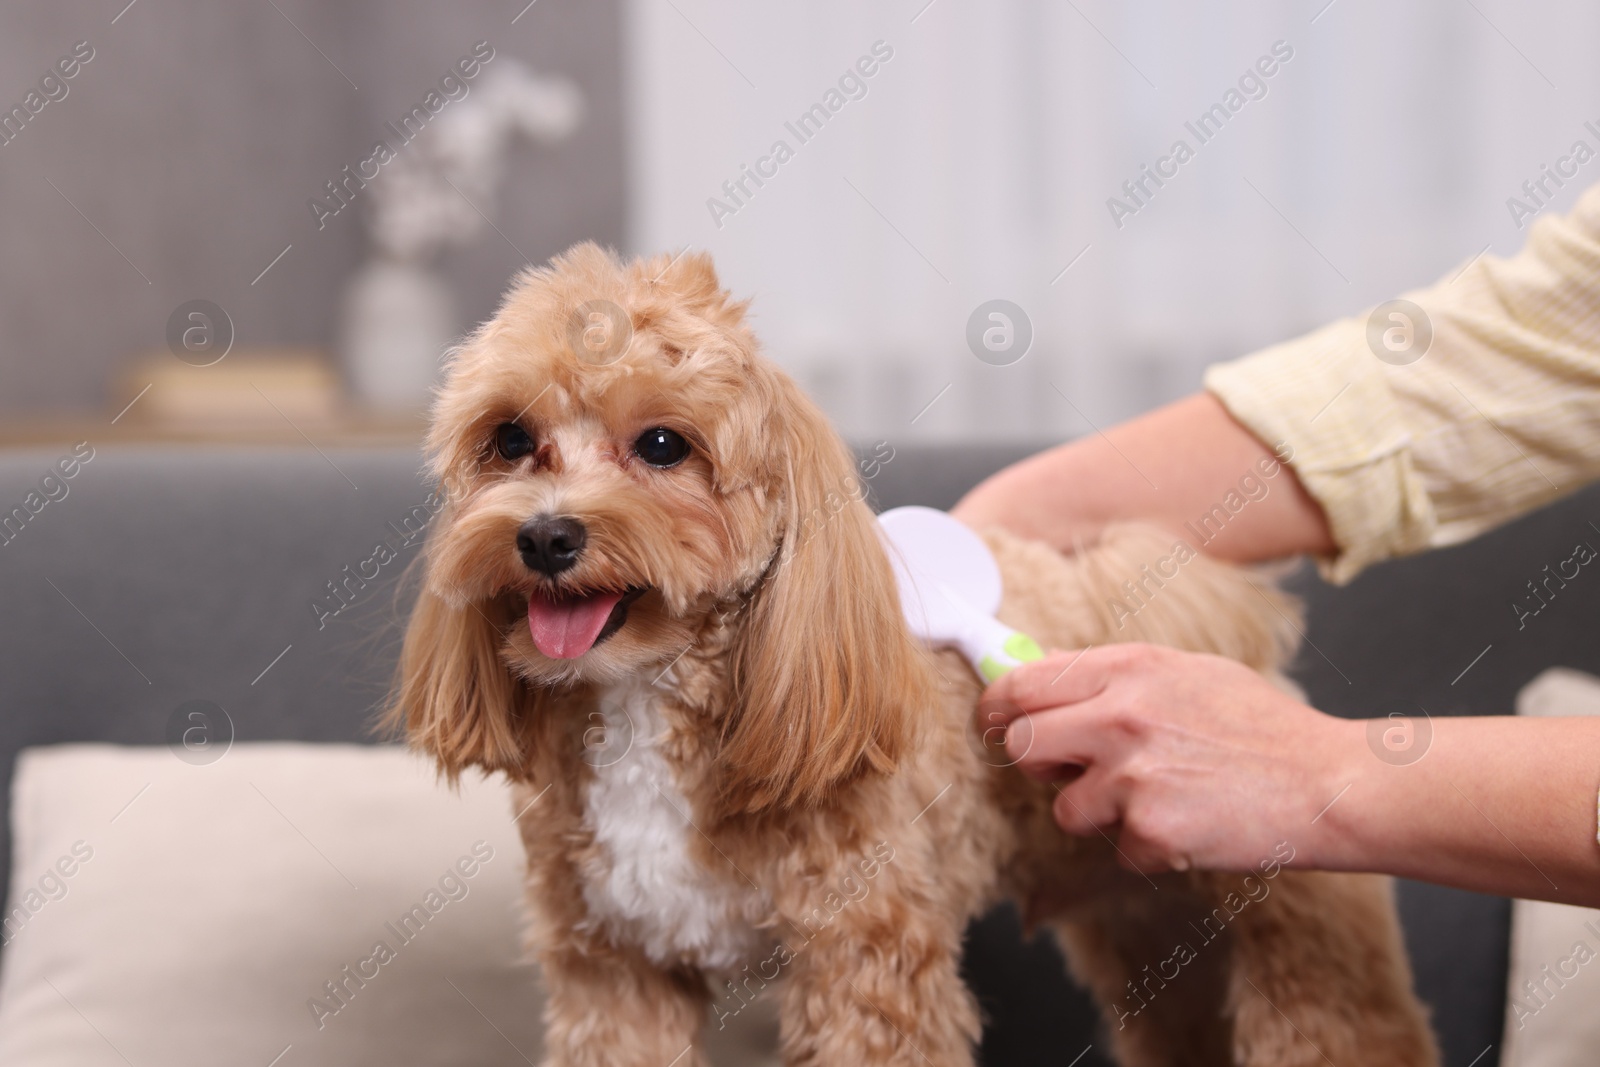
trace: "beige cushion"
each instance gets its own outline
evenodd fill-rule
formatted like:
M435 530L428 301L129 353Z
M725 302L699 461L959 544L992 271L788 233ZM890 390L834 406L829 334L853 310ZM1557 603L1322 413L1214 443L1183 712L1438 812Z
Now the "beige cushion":
M1593 1067L1600 1058L1600 930L1600 910L1520 900L1513 904L1512 932L1503 1067ZM1518 715L1563 716L1600 714L1600 678L1558 667L1546 671L1529 683L1517 697Z
M28 750L19 759L13 789L14 859L0 988L0 1067L82 1067L258 1065L521 1065L540 1062L540 999L534 969L520 961L518 903L523 857L504 783L471 779L454 795L411 755L392 748L241 743L212 765L190 766L167 749L77 745ZM770 1048L770 1035L753 1012L741 1033L726 1034L720 1060L742 1063L753 1043ZM344 981L344 1002L329 996L326 983Z

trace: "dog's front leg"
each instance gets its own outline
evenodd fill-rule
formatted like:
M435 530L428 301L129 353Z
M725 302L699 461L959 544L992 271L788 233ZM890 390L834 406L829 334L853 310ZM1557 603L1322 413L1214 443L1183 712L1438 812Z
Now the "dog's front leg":
M829 893L814 901L802 899L786 911L790 978L782 999L781 1024L785 1063L791 1067L887 1067L971 1067L979 1026L976 1004L959 975L961 917L941 914L932 905L910 906L883 886L860 900Z
M660 969L636 951L592 943L582 947L567 946L540 953L547 996L545 1008L546 1067L703 1067L705 1060L696 1046L708 999L703 977L698 972Z

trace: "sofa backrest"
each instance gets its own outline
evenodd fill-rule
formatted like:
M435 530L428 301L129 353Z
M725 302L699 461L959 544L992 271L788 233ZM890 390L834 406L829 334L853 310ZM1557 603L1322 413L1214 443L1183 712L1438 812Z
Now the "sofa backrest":
M24 746L79 741L161 744L186 701L208 701L225 709L237 740L369 741L394 659L404 610L401 579L432 513L417 454L405 449L191 448L103 446L64 479L59 471L71 448L0 453L0 756L0 799L8 796L14 755ZM1581 540L1600 545L1600 491L1587 491L1471 544L1374 568L1346 589L1330 589L1303 568L1290 582L1309 601L1310 621L1296 673L1319 708L1362 718L1420 706L1433 714L1508 713L1517 690L1546 666L1563 665L1600 673L1600 576L1583 571L1536 616L1519 621L1511 605ZM1509 912L1503 900L1403 882L1402 909L1421 991L1432 1004L1450 1062L1466 1063L1500 1038ZM946 508L983 476L1030 451L1013 447L899 447L868 484L876 507L917 503ZM10 866L9 821L0 800L0 876ZM1006 966L973 979L1004 988ZM394 551L393 561L377 564L380 543Z

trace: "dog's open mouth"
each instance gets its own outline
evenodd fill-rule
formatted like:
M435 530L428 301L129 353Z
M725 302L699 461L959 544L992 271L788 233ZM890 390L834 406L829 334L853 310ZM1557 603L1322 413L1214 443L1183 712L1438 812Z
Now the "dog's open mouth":
M636 587L620 591L604 591L583 595L554 595L537 591L529 596L528 617L531 636L541 654L553 659L576 659L619 630L626 621L628 608L645 590Z

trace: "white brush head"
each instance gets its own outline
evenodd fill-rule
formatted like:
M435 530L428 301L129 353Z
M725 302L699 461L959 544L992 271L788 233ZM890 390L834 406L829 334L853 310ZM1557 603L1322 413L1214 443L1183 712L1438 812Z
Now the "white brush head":
M975 532L944 512L918 505L889 510L878 517L898 583L904 617L914 633L933 644L957 643L998 610L1003 589L999 569L987 546Z

